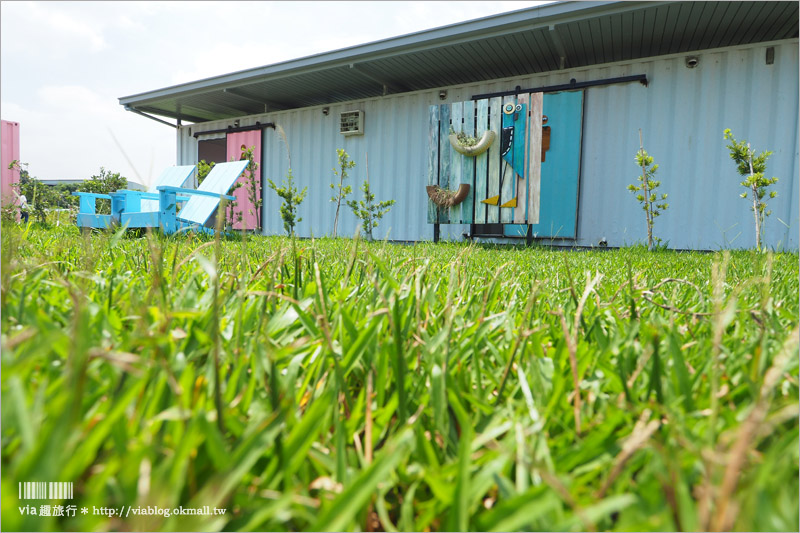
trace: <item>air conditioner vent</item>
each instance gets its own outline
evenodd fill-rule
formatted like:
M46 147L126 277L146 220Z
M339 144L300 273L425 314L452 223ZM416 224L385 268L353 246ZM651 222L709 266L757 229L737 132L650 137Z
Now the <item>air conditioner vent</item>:
M360 110L356 111L349 111L340 113L340 128L339 132L344 135L362 135L364 132L364 112Z

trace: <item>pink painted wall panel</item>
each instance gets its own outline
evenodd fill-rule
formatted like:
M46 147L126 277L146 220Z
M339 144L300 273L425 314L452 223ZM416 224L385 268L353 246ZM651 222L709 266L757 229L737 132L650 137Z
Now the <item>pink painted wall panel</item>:
M227 157L229 161L241 159L242 147L254 147L253 155L258 167L256 171L257 191L257 199L261 199L261 130L256 130L227 134ZM236 181L243 184L232 194L238 199L234 214L242 213L242 222L235 221L233 226L235 230L244 228L249 230L258 229L258 220L255 207L249 199L247 189L248 170ZM239 217L235 216L234 221Z
M12 184L18 182L20 178L20 173L18 168L12 169L8 168L12 161L20 159L20 153L19 134L20 132L19 123L2 120L0 123L0 162L1 170L2 188L0 192L2 205L6 205L9 202L16 202L16 198L12 189Z

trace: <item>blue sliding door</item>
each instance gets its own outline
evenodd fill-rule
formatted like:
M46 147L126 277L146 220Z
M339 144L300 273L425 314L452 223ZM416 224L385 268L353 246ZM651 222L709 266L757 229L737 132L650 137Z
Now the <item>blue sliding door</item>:
M541 166L539 222L531 227L535 238L559 238L576 239L576 234L581 151L583 91L571 92L547 93L543 95L543 121L544 130L542 151L544 156ZM505 236L523 236L527 234L528 224L505 224L504 229ZM546 142L549 134L549 148Z

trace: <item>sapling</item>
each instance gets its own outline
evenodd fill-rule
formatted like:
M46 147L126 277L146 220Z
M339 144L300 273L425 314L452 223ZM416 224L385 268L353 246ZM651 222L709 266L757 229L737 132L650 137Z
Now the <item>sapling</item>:
M307 192L307 187L304 187L299 193L297 188L294 184L294 180L291 166L287 173L286 179L282 182L280 187L275 184L272 180L268 179L269 187L274 190L283 201L280 208L280 213L284 224L284 228L289 236L293 236L295 225L303 220L297 216L297 209L304 199Z
M378 226L378 222L389 210L396 200L392 200L375 203L375 195L371 192L369 182L368 157L366 160L366 179L362 184L361 191L362 189L364 199L357 202L353 200L347 201L347 205L352 209L356 217L362 221L362 228L365 235L368 240L373 240L372 230Z
M646 216L648 243L648 249L652 251L655 241L661 243L661 239L653 236L654 219L660 215L661 211L665 210L670 206L665 201L668 195L663 192L660 196L655 192L662 182L652 179L659 167L654 162L654 158L647 153L643 146L641 128L639 132L640 140L640 148L635 157L636 165L642 168L642 175L637 177L639 185L629 184L627 189L636 194L636 199L641 203Z
M213 160L209 163L203 159L198 162L196 167L197 179L198 185L202 184L203 181L213 168L216 163Z
M287 175L279 188L271 179L267 180L269 185L283 201L280 208L280 213L284 224L284 228L289 236L294 236L294 226L303 220L297 217L297 209L304 199L307 193L307 187L304 187L302 191L298 192L297 188L294 184L289 147L284 130L279 124L276 129L283 139L286 147L289 164Z
M232 229L235 222L241 223L243 219L241 212L236 210L238 204L238 200L235 200L227 202L226 213L226 223L227 227ZM243 186L243 183L237 180L231 188L229 194L233 195L237 190Z
M333 168L334 175L339 178L338 186L332 183L330 186L335 193L330 202L336 202L336 211L333 229L333 236L336 237L341 203L352 191L351 185L344 185L343 182L348 176L347 170L355 167L355 162L349 159L349 156L344 149L337 149L338 164L338 168Z
M261 206L264 204L260 194L260 180L256 173L259 165L255 160L254 152L255 146L248 147L241 145L241 160L248 160L248 165L245 170L246 176L245 184L248 199L252 207L255 211L256 225L256 229L261 229Z
M740 184L749 190L739 196L745 199L751 194L752 201L751 209L754 214L754 218L757 249L761 250L762 246L764 218L771 214L764 199L767 194L767 188L778 181L777 177L768 178L764 177L767 159L772 155L773 151L764 151L757 155L746 140L736 141L730 129L724 129L724 138L730 142L727 146L730 152L731 159L736 163L739 174L745 178ZM768 198L773 198L777 197L777 192L771 191Z
M256 173L259 165L255 160L254 151L256 147L252 146L249 148L243 143L240 148L241 152L239 159L248 161L248 164L243 173L244 179L241 181L237 180L232 187L230 193L232 194L237 190L241 188L245 189L247 197L255 212L256 222L256 229L261 229L261 220L260 215L262 200L259 195L260 185ZM234 200L228 204L227 218L228 224L232 227L235 221L241 224L245 218L241 209L237 211L238 201ZM203 180L213 166L214 162L210 166L206 165L203 168L204 173ZM231 157L231 161L236 161L235 157ZM202 167L198 164L198 173Z

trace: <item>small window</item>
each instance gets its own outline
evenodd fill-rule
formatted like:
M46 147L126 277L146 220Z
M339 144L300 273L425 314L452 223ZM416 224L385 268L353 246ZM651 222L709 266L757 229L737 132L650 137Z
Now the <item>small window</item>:
M359 110L357 111L340 112L340 133L346 135L362 135L364 132L364 112Z
M225 137L217 139L198 139L198 160L204 160L208 163L215 162L226 162L227 148L227 142Z

